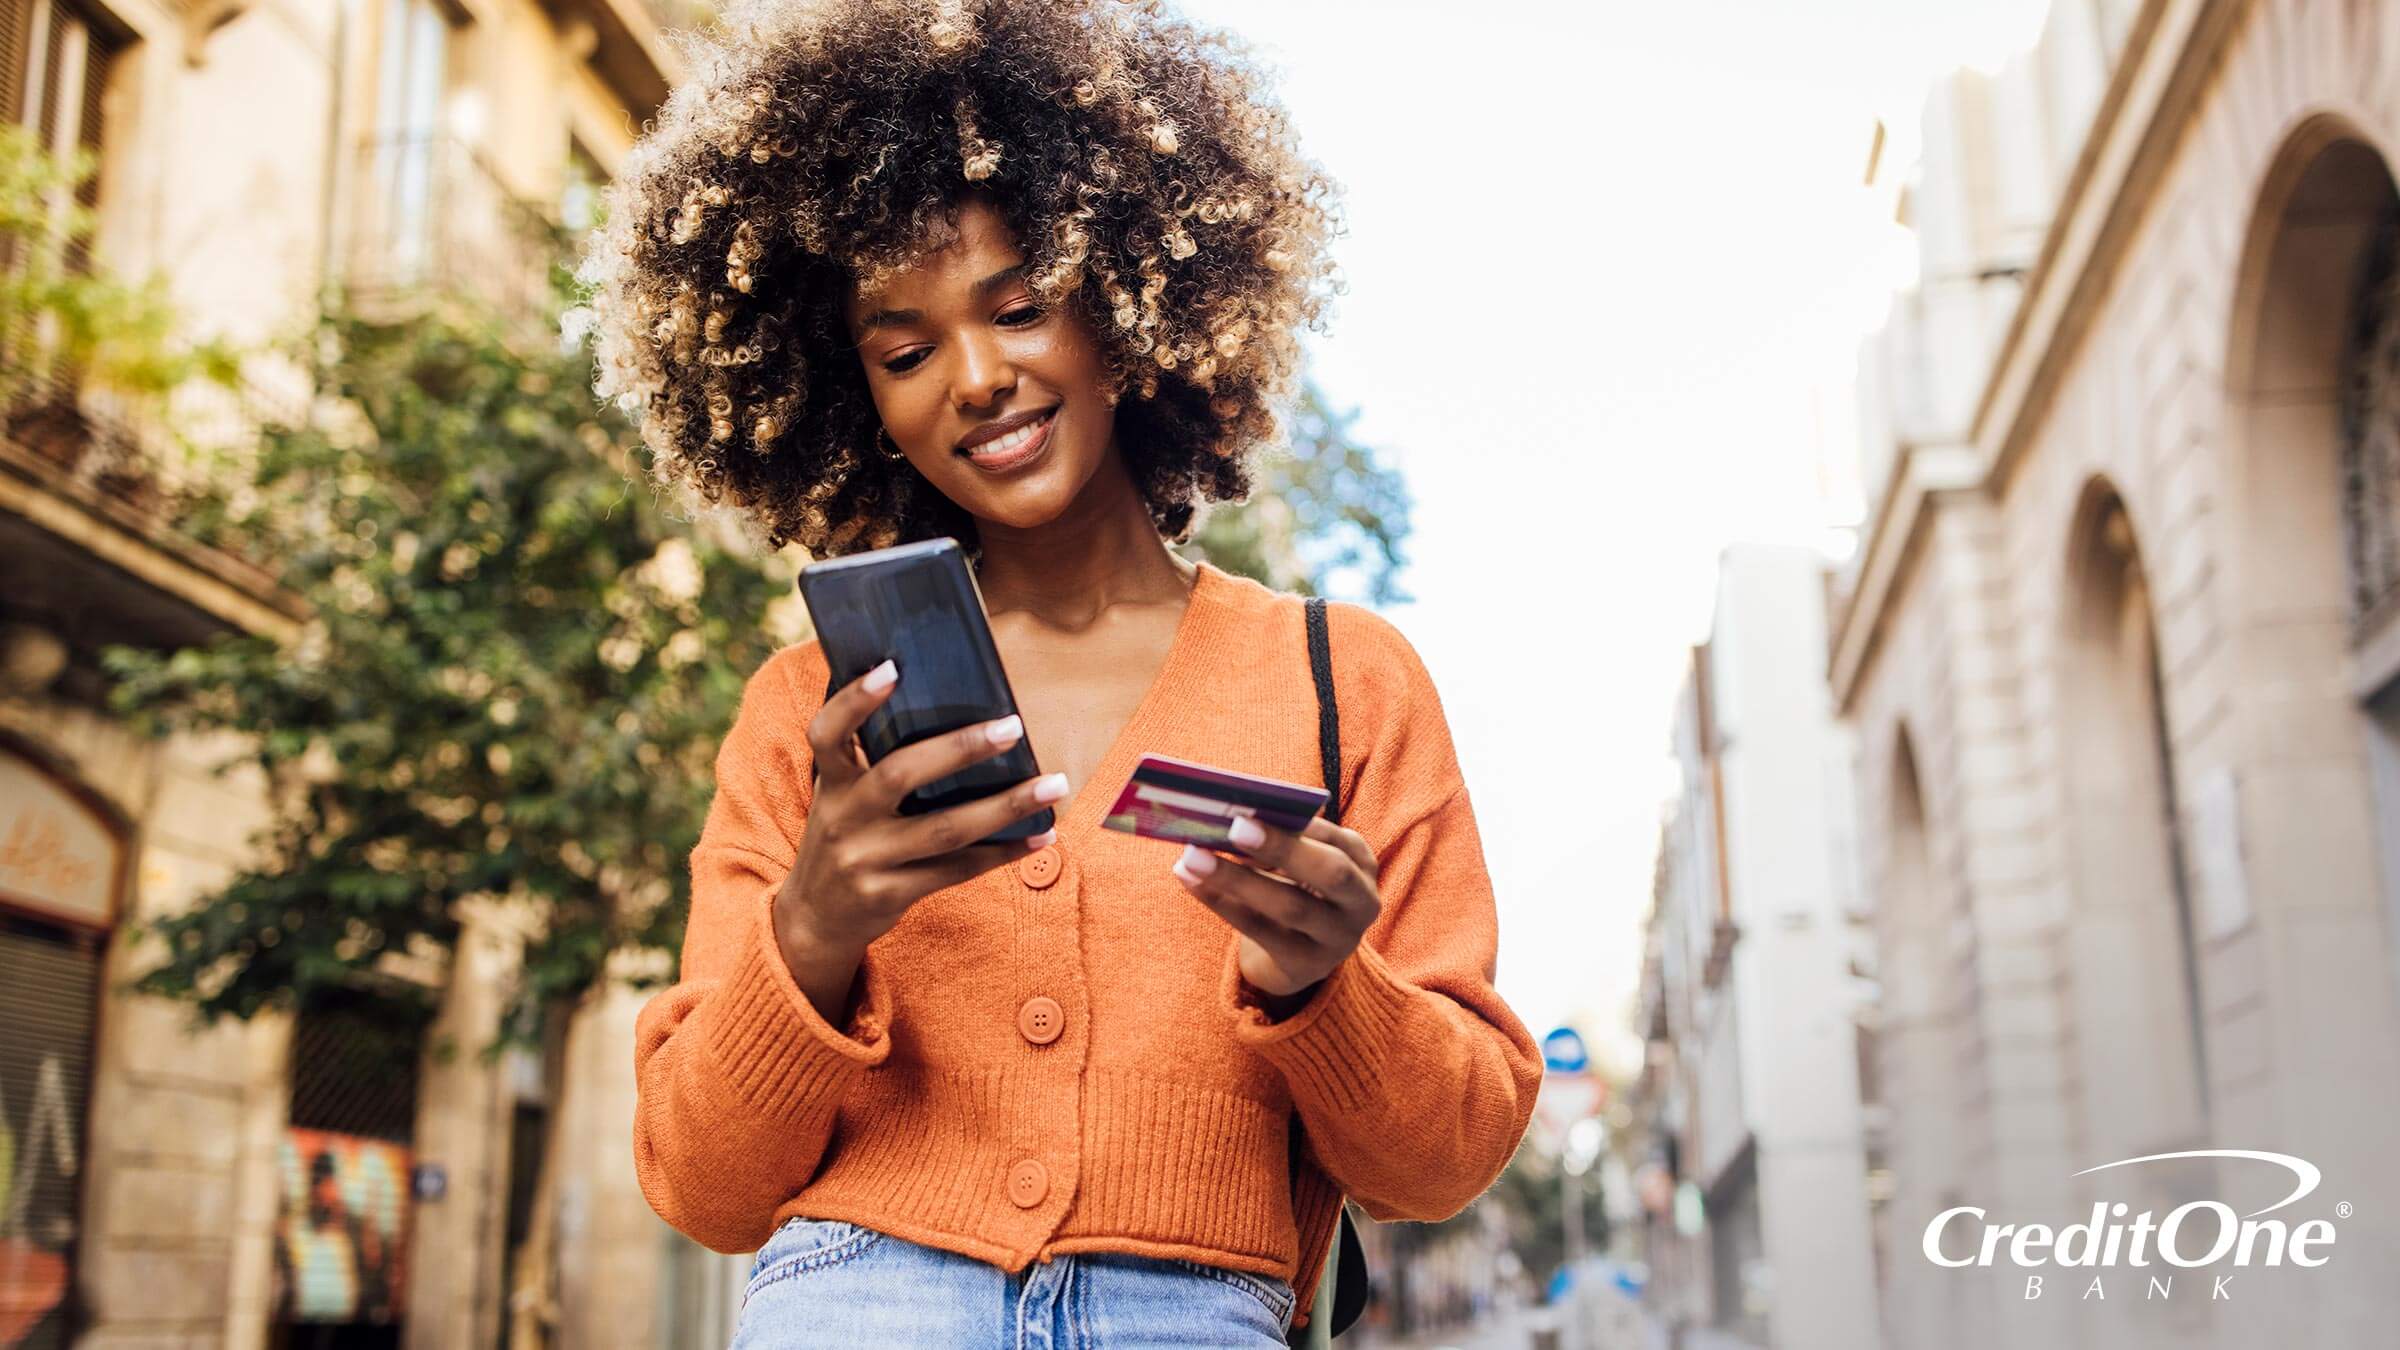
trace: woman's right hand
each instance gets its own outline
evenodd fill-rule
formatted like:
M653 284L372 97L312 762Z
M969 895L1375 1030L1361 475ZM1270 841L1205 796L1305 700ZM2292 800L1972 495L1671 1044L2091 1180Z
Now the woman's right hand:
M832 694L810 724L807 735L816 767L812 804L794 866L775 898L774 925L780 950L798 985L828 1022L838 1027L847 1021L851 985L868 944L892 928L918 899L1013 861L1055 840L1054 829L1020 842L973 842L1068 795L1065 774L1040 775L987 797L921 815L903 816L897 808L908 792L1011 747L1022 737L1021 719L1015 716L969 726L902 747L870 767L855 740L860 726L898 683L894 664L889 660Z

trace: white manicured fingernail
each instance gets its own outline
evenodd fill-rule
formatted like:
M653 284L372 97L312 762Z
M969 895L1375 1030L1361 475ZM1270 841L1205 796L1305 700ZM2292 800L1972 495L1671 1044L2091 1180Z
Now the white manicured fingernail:
M879 692L896 682L898 677L895 662L887 659L869 671L864 678L863 685L870 692Z
M1236 817L1230 824L1228 831L1232 842L1244 848L1256 848L1265 841L1265 835L1262 829L1255 821L1245 817Z
M1219 862L1213 854L1188 843L1174 869L1188 878L1195 880L1210 875L1216 868Z
M996 745L1007 744L1019 738L1022 733L1021 716L1013 714L987 725L987 735L992 743Z
M1036 851L1048 847L1056 841L1057 833L1054 828L1029 837L1025 840L1029 851Z
M1044 803L1054 802L1068 795L1068 778L1062 773L1053 773L1039 780L1032 791L1036 801Z

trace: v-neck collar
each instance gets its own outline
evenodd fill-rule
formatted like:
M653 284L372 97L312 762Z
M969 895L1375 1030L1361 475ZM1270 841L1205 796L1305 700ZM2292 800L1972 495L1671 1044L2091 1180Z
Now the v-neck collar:
M1160 710L1206 624L1206 610L1215 604L1215 591L1227 578L1207 561L1198 561L1186 603L1164 657L1145 692L1088 778L1056 813L1055 826L1062 841L1072 834L1080 837L1098 826L1144 751L1151 723L1162 714Z

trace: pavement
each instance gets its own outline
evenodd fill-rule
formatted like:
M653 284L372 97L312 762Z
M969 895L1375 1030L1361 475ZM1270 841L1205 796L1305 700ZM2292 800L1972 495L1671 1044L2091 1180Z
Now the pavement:
M1476 1324L1422 1337L1380 1338L1362 1345L1361 1350L1510 1350L1670 1350L1667 1334L1633 1300L1612 1286L1596 1283L1580 1288L1568 1302L1553 1306L1503 1308Z

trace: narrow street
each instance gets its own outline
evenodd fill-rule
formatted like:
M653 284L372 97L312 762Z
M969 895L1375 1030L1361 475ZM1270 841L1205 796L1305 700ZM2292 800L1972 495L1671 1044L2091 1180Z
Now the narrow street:
M1647 1315L1636 1302L1612 1286L1594 1283L1565 1304L1545 1307L1506 1306L1475 1325L1423 1336L1375 1339L1363 1343L1379 1350L1699 1350L1750 1350L1735 1341L1701 1340L1687 1333L1681 1347L1675 1347L1666 1329Z

